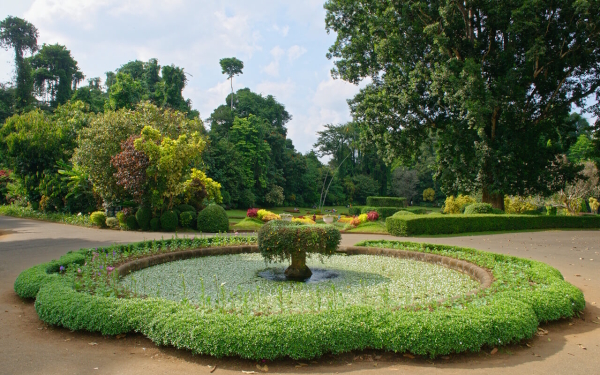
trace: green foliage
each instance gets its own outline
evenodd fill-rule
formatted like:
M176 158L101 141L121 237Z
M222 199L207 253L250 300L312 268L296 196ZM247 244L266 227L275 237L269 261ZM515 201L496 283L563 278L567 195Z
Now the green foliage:
M525 230L554 229L600 229L600 217L590 216L540 216L536 210L537 215L458 215L393 216L386 219L386 227L389 234L400 236L452 234L476 232L510 231Z
M152 218L152 210L148 207L141 206L137 211L135 215L135 218L139 227L140 228L144 231L146 231L150 229L150 222Z
M182 204L177 206L177 211L178 209L181 213L186 212L196 212L196 209L192 206L188 204Z
M120 227L120 224L117 218L115 217L108 217L106 220L106 224L109 228L114 229L116 229Z
M392 215L392 217L405 216L414 216L418 214L408 211L400 210L402 211L398 211Z
M161 222L160 218L156 217L155 217L150 220L150 229L155 232L159 231L161 228Z
M170 211L167 211L161 215L160 220L161 227L164 231L171 232L176 230L177 229L178 221L178 217L176 212L172 210L168 210Z
M46 213L34 210L30 207L23 207L15 204L7 205L0 206L0 215L24 218L30 218L34 219L80 226L91 227L93 223L91 221L89 215L79 215L60 213Z
M139 229L140 227L136 218L136 216L132 215L128 216L127 216L125 221L127 230L129 230L134 231Z
M341 235L339 230L333 226L327 225L309 225L278 220L273 220L262 226L258 233L258 245L262 255L267 261L282 261L289 258L295 253L305 252L307 254L314 253L329 256L335 253L341 240Z
M400 207L398 208L406 207L406 198L398 197L377 197L371 196L366 198L367 206L380 207Z
M600 20L589 15L600 13L599 1L545 0L540 1L522 0L503 2L501 8L494 2L465 2L445 0L367 1L329 0L325 3L327 31L337 36L327 56L334 61L333 75L352 83L369 82L350 102L353 118L364 127L364 142L373 145L389 164L399 159L408 164L417 157L421 146L434 132L436 139L436 161L437 179L447 192L484 191L484 197L506 194L548 193L576 177L577 168L556 161L570 146L569 135L576 127L567 118L574 104L585 107L585 98L598 91L600 77L596 71L600 56L597 52L578 53L578 51L597 51L596 33Z
M379 215L380 219L384 219L388 217L393 215L400 210L398 207L382 207L364 206L363 208L362 206L360 213L364 214L368 213L372 211L376 211Z
M494 280L490 288L476 295L442 303L403 309L380 308L364 305L307 314L232 314L219 310L206 312L188 303L151 298L122 298L106 297L101 293L77 292L67 264L67 273L61 276L48 272L48 264L41 264L22 272L15 283L15 291L23 298L36 298L35 307L41 321L73 330L85 330L110 335L139 331L157 344L189 349L194 353L219 357L237 356L254 360L283 358L310 359L328 354L368 349L410 353L432 357L515 343L533 336L540 323L574 316L585 308L584 296L577 288L566 282L557 270L543 263L509 256L450 246L382 241L369 241L358 245L437 254L471 262L492 272ZM101 253L116 252L116 259L131 259L146 253L150 249L160 252L230 244L224 239L175 239L97 249ZM91 250L83 249L78 252L91 259Z
M435 199L435 190L431 188L428 188L423 191L423 201L428 201L433 202Z
M106 216L104 212L100 211L96 211L91 214L90 217L91 222L95 225L102 228L106 226Z
M358 206L353 206L355 207L349 207L348 210L349 215L353 216L360 215L362 212L362 207Z
M211 204L205 208L205 209L198 213L197 222L197 230L206 233L214 233L227 232L229 229L229 220L226 212L223 207L215 204Z
M465 216L466 215L479 214L491 214L493 213L493 209L491 204L485 203L474 203L467 205L464 211Z
M194 222L196 218L196 212L194 211L185 211L181 213L179 217L179 221L180 225L184 228L190 228Z

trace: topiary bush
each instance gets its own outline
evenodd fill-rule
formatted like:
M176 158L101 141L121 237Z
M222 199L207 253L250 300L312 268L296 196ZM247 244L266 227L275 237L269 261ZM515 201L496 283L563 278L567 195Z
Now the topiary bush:
M155 232L160 230L161 228L161 222L159 217L155 217L150 220L150 229Z
M185 211L180 214L180 218L179 222L182 227L186 228L190 228L195 221L196 217L196 213L193 211Z
M215 204L211 204L199 213L197 219L197 230L206 233L212 233L227 232L229 229L229 220L226 212L223 207Z
M376 207L395 207L399 208L406 207L406 198L400 197L379 197L371 196L367 198L366 205Z
M93 224L99 227L104 228L106 225L106 216L104 212L100 211L95 211L97 212L93 212L90 216L90 219Z
M360 215L362 212L362 207L358 206L354 206L356 207L349 207L348 212L350 216Z
M135 216L127 216L126 220L126 224L127 230L138 230L139 228L139 226L137 220Z
M286 278L301 281L310 277L312 273L306 265L306 255L312 253L316 253L327 256L333 255L336 251L341 239L341 234L339 230L333 226L329 225L308 225L291 221L275 220L267 223L258 231L258 246L263 258L268 261L281 261L291 258L292 264L285 270Z
M196 209L192 206L188 204L182 204L178 206L177 205L177 209L180 213L187 212L192 212L196 213Z
M106 225L110 228L114 229L119 228L120 224L117 218L115 217L108 217L106 220Z
M137 223L142 230L146 231L150 229L150 221L152 218L152 210L148 207L140 207L137 211L135 215L135 219L137 220Z
M487 203L473 203L468 205L467 205L464 211L464 214L468 215L477 214L492 214L493 212L493 208L491 204Z
M173 210L170 210L163 213L160 218L161 228L165 231L170 231L168 232L174 231L177 229L178 221L178 217L177 213Z

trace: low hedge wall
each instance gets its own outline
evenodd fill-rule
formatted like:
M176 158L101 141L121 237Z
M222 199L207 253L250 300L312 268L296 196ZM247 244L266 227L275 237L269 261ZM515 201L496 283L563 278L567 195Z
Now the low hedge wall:
M406 203L406 198L400 197L381 197L371 196L367 197L366 206L385 207L406 207L407 201Z
M177 302L154 298L120 298L76 290L71 269L62 274L51 272L57 264L75 261L75 270L79 267L81 256L85 256L89 266L92 256L102 259L108 257L141 256L155 250L160 252L195 247L198 243L178 239L165 241L153 241L140 245L117 245L103 249L84 249L62 258L52 266L41 264L21 273L15 283L15 291L22 297L36 298L35 308L41 320L49 324L110 335L139 331L157 344L188 349L195 353L216 356L237 356L255 360L288 357L295 359L310 359L326 354L368 349L406 352L433 357L456 352L477 351L484 346L492 347L516 342L533 336L539 323L574 316L585 307L584 295L574 286L564 281L559 271L543 263L514 257L449 246L379 241L366 242L359 245L437 254L467 261L490 270L494 279L490 287L474 295L444 302L395 308L376 308L366 305L301 314L290 313L262 314L235 314L220 310L204 310L185 301ZM219 241L204 239L203 245L210 246L218 245Z
M600 229L600 216L543 216L521 215L432 215L416 216L403 216L387 217L386 222L386 228L389 234L400 236L425 235L452 234L475 232L499 231L550 229Z
M384 219L391 216L395 213L401 210L400 208L396 207L382 207L368 206L364 206L361 210L362 214L368 213L372 211L376 211L379 215L379 219Z

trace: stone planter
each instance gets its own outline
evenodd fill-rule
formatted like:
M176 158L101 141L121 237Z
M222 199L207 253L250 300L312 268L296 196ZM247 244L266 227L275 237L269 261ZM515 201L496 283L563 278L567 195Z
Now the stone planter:
M291 222L293 217L291 214L281 214L280 216L283 221Z
M334 220L334 216L329 215L325 215L323 218L323 221L327 224L332 224Z

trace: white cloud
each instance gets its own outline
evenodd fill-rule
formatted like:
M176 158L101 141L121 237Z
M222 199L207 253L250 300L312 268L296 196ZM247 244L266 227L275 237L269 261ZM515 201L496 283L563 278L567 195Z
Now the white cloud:
M277 44L270 52L273 57L273 61L266 66L264 67L262 71L271 76L275 77L279 76L279 62L281 58L285 55L285 50L284 50L280 47Z
M286 25L282 27L280 27L276 24L273 25L273 30L274 30L279 33L284 37L285 37L288 35L289 29L290 29L288 25Z
M288 58L291 61L298 59L300 57L308 51L303 47L297 45L293 45L295 46L290 47L287 52Z
M286 81L282 82L264 81L256 85L255 91L264 96L269 95L273 95L279 102L284 101L290 99L294 94L296 90L296 84L289 77Z

